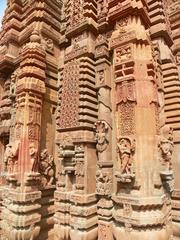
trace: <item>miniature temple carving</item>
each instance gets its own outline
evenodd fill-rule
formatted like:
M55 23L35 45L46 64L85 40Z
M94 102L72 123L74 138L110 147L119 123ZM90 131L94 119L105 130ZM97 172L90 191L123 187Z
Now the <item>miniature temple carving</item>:
M180 179L179 175L180 127L180 63L179 0L162 0L157 2L150 0L63 0L8 0L2 23L0 35L0 239L5 240L148 240L180 240Z

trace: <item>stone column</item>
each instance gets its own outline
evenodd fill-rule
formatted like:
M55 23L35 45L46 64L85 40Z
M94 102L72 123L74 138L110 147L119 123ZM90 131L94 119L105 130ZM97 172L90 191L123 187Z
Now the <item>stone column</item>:
M96 146L98 158L96 173L96 192L98 196L97 210L98 216L98 240L107 239L113 239L112 230L112 211L113 203L111 199L112 190L113 182L113 172L112 149L112 121L111 116L112 112L111 105L111 80L110 67L108 47L108 42L106 36L99 34L96 41L96 84L98 92L98 120L95 124L95 138L97 143Z
M38 171L39 145L40 141L41 121L42 99L45 89L44 81L45 79L45 53L40 43L40 38L37 31L35 29L30 38L30 42L26 44L22 50L20 57L20 70L17 81L16 90L16 119L14 137L6 148L7 166L8 173L7 177L7 181L9 184L4 191L3 200L4 205L2 226L4 234L9 240L34 239L36 239L39 233L40 228L38 224L41 218L39 213L40 205L38 201L41 197L41 193L38 188L39 175Z
M168 239L172 236L171 221L170 216L171 208L169 198L169 182L172 178L171 155L172 138L170 129L163 129L160 136L159 122L157 84L155 79L151 45L147 34L145 30L146 26L149 22L148 16L142 19L141 14L144 10L139 0L139 8L142 12L137 15L129 12L120 19L111 12L110 19L116 20L116 27L111 36L110 46L114 53L113 61L114 75L114 89L113 93L114 111L115 127L114 132L116 139L113 143L113 148L117 150L114 154L114 182L114 193L112 197L114 205L113 212L113 217L114 221L113 228L113 235L116 240L139 239ZM163 147L165 142L168 142L168 160L163 158ZM125 12L126 6L118 11ZM133 9L133 3L129 2L130 5Z

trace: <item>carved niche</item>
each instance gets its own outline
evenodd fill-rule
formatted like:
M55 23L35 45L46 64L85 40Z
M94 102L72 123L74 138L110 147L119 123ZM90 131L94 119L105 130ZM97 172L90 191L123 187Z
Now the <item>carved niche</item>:
M84 157L84 149L83 145L80 144L75 146L75 170L76 180L76 184L75 186L77 190L83 190L84 188L84 180L85 174Z
M95 139L97 143L96 146L97 151L100 153L106 150L107 147L109 143L109 138L108 134L109 132L109 128L108 124L104 121L101 120L101 121L96 122L95 125L94 130L95 128Z
M37 171L38 167L38 150L34 142L32 142L29 144L29 148L30 164L30 168L29 170L33 172Z
M117 64L127 61L131 59L132 59L132 47L129 45L125 46L123 48L121 47L116 49L115 62Z
M11 173L15 173L17 170L18 159L19 145L19 141L15 141L17 142L7 144L6 147L4 155L5 171L6 171L11 174Z
M119 171L116 172L115 175L118 179L118 181L123 182L132 182L135 176L134 165L134 161L133 157L135 153L135 140L128 137L119 137L117 140L117 144L118 162L118 166Z
M55 184L55 165L53 156L49 154L47 149L43 149L41 152L40 157L39 168L39 172L41 175L41 186L44 187L50 186L54 184Z
M111 195L112 187L112 171L109 169L104 168L100 168L97 170L96 177L96 188L97 194L102 195Z

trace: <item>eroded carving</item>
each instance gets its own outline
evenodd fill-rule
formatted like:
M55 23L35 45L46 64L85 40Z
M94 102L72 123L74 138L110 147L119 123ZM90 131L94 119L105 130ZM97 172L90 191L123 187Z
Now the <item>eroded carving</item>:
M118 173L117 171L116 175L119 179L119 181L124 182L131 182L134 177L135 177L134 172L134 166L133 157L135 153L135 140L127 137L119 137L117 141L117 145L118 161L120 172Z
M39 171L41 175L41 183L42 187L50 186L54 184L55 184L55 165L53 156L49 154L47 149L45 149L41 151L40 158L39 167Z
M96 145L97 151L101 153L101 152L105 151L107 147L109 142L108 135L109 128L108 124L104 121L99 121L95 123L95 131L96 131L95 135L95 139L97 143Z

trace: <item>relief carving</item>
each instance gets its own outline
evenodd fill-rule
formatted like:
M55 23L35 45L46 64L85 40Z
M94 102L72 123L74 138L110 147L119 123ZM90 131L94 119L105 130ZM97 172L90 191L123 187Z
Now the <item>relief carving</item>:
M42 187L50 186L54 184L55 184L55 165L53 156L49 154L47 149L45 149L41 151L40 157L39 168L39 172L41 175L41 183Z
M6 147L4 155L4 161L6 168L6 169L8 172L9 173L15 173L17 170L18 157L19 147L19 143L17 140L16 142L7 144Z
M116 104L119 104L123 102L126 103L128 101L135 102L136 100L135 83L131 81L124 81L120 84L119 82L116 86Z
M105 169L98 169L96 175L96 184L97 194L102 195L110 195L112 190L112 172L109 171Z
M165 126L161 128L161 134L158 147L159 147L159 157L161 165L161 169L160 174L164 188L169 192L172 192L174 188L174 179L172 167L172 163L173 145L174 147L173 138L173 129L167 125L165 125Z
M160 157L160 161L163 167L164 171L171 171L172 169L172 161L173 145L174 147L173 140L173 129L166 125L161 129L161 135L159 143L159 149Z
M61 101L60 113L59 124L58 124L60 128L64 128L80 126L79 125L78 119L79 121L79 72L80 68L78 60L73 60L66 64L63 73L63 78L64 78L62 86Z
M95 123L95 127L94 127L96 132L95 135L95 139L97 143L96 146L97 151L100 153L106 150L107 147L109 143L109 138L108 134L109 128L108 124L104 121L99 121Z
M100 85L104 84L105 80L105 75L104 70L101 70L97 72L97 81L99 84Z
M31 142L33 143L30 143L29 148L30 164L30 171L34 172L37 171L38 165L38 150L36 146L35 147L35 143Z
M84 173L85 175L84 170L84 162L78 161L77 160L75 168L76 182L76 189L83 190L84 188Z
M52 39L48 38L44 38L43 41L44 46L46 51L48 51L52 52L54 49L54 44Z
M135 140L127 137L119 137L118 140L117 144L118 162L119 168L120 170L121 171L116 173L116 177L118 178L120 182L131 182L134 177L135 177L134 170L134 166L133 157L135 153Z
M133 135L135 132L135 119L134 121L135 113L135 104L132 102L128 101L126 102L122 102L122 103L118 105L119 115L119 129L120 135Z

